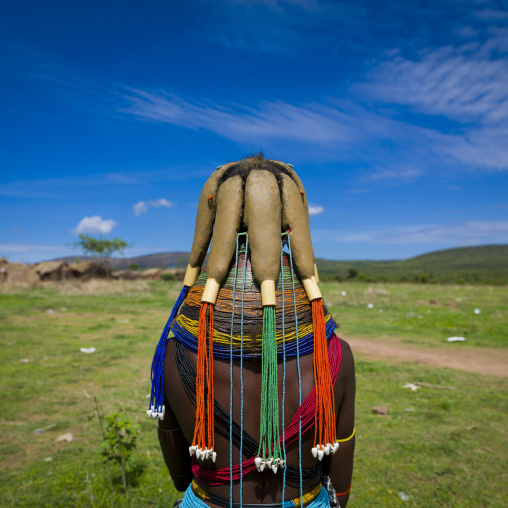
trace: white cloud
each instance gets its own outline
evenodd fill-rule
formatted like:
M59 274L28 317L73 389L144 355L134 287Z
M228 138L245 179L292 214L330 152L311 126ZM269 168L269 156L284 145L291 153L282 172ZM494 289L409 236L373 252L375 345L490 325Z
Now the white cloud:
M475 17L486 20L493 21L503 20L508 18L508 12L498 10L488 9L484 9L482 10L475 10L474 13Z
M133 205L133 210L136 217L138 217L143 213L147 212L150 207L154 208L165 207L170 209L176 206L176 203L167 200L163 198L155 200L140 201Z
M21 254L33 252L45 252L49 251L62 252L70 252L70 249L68 247L60 246L42 245L32 244L0 244L0 253L17 253Z
M206 129L234 141L243 141L281 139L323 144L342 142L349 142L360 135L359 123L367 131L371 130L358 118L329 105L310 104L297 106L281 101L261 103L257 108L235 107L230 104L219 105L190 102L170 94L131 89L124 97L127 105L123 108L123 112L143 120L173 124L193 129Z
M410 106L416 111L432 115L442 115L462 123L477 122L494 125L506 124L508 120L508 58L495 56L492 51L504 45L508 36L504 31L499 31L483 45L476 43L466 44L456 48L451 46L442 47L426 53L418 60L409 60L399 56L380 64L370 76L370 83L357 86L374 98L394 104L401 104Z
M70 246L29 244L3 243L5 244L0 244L0 257L5 257L11 262L20 262L24 263L28 262L33 263L46 259L51 259L75 255L74 249Z
M311 216L318 215L324 212L324 207L320 205L313 205L309 204L308 208L310 217Z
M353 242L379 244L406 244L433 243L445 245L478 245L490 243L508 243L508 221L471 221L466 223L420 225L401 227L388 227L378 231L368 231L355 233L322 231L313 232L313 238L318 239L324 237L340 242Z
M379 64L366 83L354 85L353 89L364 93L358 102L348 99L319 96L312 102L285 102L281 100L241 103L241 96L229 101L220 98L215 102L198 97L180 97L167 92L132 88L81 74L35 54L25 54L24 59L31 64L31 77L45 83L76 108L85 108L92 100L96 106L93 110L109 121L128 118L145 122L166 123L197 131L203 129L248 147L261 147L279 153L301 153L300 160L353 161L370 170L373 180L395 183L407 181L425 173L442 174L449 170L508 170L508 89L505 85L508 79L508 28L489 26L485 42L443 47L421 53L418 58L403 57L403 49L384 52L386 60ZM14 185L0 186L0 194L24 195L28 192L36 194L42 189L26 187L15 181ZM116 174L107 176L107 183L134 183L145 175ZM414 112L438 117L421 121L413 114L408 122L402 105ZM145 213L148 201L135 204L134 214ZM458 126L443 122L441 116L460 122ZM290 4L291 0L280 2L266 0L270 5ZM187 172L176 172L180 178L188 177ZM306 0L293 0L304 5Z
M110 219L104 220L99 216L93 216L89 217L84 217L78 224L76 228L72 230L72 233L76 235L83 234L109 234L118 224L114 221Z
M375 168L373 172L360 179L367 182L375 181L384 181L390 183L390 182L394 183L407 182L414 180L422 175L422 170L411 166L404 166L400 167L395 166L388 168Z

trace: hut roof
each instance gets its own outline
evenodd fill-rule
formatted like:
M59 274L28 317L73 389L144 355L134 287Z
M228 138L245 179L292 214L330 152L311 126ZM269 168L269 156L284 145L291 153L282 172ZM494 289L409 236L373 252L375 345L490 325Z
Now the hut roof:
M159 275L162 273L162 269L158 268L150 268L148 269L147 269L142 272L143 276L154 276Z
M63 267L67 266L67 263L62 261L48 261L39 263L33 267L36 272L41 276L52 273Z

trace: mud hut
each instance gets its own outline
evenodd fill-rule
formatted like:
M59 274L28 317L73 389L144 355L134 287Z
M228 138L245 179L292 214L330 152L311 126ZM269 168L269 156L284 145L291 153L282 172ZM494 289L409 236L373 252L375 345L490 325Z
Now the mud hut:
M168 268L168 269L163 270L161 274L161 278L164 278L164 276L169 275L173 275L176 281L182 282L184 280L185 274L185 270L183 269Z
M41 262L34 266L34 270L39 274L40 280L45 281L55 281L64 279L65 270L69 263L62 261L48 261L46 262Z
M112 276L111 274L112 279L119 280L139 280L143 279L143 274L140 272L135 271L131 270L119 270L112 272Z
M9 263L5 262L0 267L0 282L7 284L10 284L22 287L34 287L39 281L39 275L29 266L18 263Z
M103 265L95 261L85 261L87 262L75 263L71 263L65 268L64 277L67 279L79 279L84 282L94 278L108 278L111 274L110 270Z
M144 280L160 280L161 277L162 269L156 268L152 268L142 271L141 273Z

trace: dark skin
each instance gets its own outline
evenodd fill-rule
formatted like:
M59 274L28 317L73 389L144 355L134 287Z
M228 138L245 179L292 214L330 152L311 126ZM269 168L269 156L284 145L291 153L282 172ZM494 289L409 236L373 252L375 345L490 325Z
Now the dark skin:
M184 492L192 480L191 461L188 449L193 437L195 421L195 407L188 398L182 386L175 361L174 341L170 340L167 345L164 369L164 388L166 411L165 419L159 422L159 428L173 431L157 430L165 462L177 490ZM337 439L347 438L352 434L354 426L355 380L353 355L348 344L341 339L342 356L338 378L334 388L337 417ZM244 404L244 429L255 438L259 438L260 414L261 361L245 360L243 364ZM243 503L280 503L282 496L282 484L269 470L262 473L254 472L243 477ZM355 441L354 437L349 441L340 444L338 452L323 459L323 471L329 475L338 494L349 490L351 483ZM299 405L298 392L297 361L294 357L286 362L285 426L292 419ZM228 414L229 411L230 387L230 370L229 361L214 359L214 374L215 398ZM217 432L215 438L216 464L209 460L202 464L209 468L229 468L229 440ZM302 389L302 401L309 394L314 385L312 354L300 358ZM319 460L312 456L311 449L314 444L314 431L310 430L302 436L302 467L306 470L315 466ZM239 362L235 361L233 365L234 390L233 395L233 418L240 424L240 371ZM211 494L224 499L229 499L230 487L229 483L218 486L201 485ZM286 448L288 464L298 466L298 440ZM299 496L299 489L286 485L285 498L291 499ZM281 404L282 398L283 364L278 363L279 398ZM320 480L316 477L303 487L303 493L309 492ZM235 482L233 489L233 502L239 501L239 482ZM338 497L341 508L345 507L349 498L348 494ZM239 463L239 450L233 446L233 464ZM196 368L197 356L189 351L191 361Z

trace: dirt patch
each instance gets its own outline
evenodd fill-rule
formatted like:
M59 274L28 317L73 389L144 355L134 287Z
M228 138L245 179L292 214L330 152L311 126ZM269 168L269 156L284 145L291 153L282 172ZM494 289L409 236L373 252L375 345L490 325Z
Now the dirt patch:
M433 350L405 344L396 339L387 339L373 341L365 339L346 338L354 354L364 355L369 357L393 361L410 361L440 367L445 367L487 375L494 375L508 378L508 351L501 349L477 348L460 348L455 344L450 345L450 349L437 349Z

